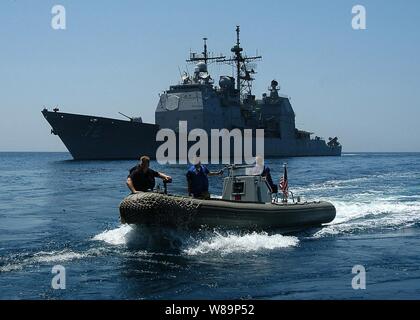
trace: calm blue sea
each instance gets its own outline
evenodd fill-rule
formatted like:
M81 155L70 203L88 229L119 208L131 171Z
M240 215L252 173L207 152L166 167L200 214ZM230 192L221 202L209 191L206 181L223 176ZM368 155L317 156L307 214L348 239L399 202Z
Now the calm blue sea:
M128 194L125 184L128 169L136 163L132 161L100 161L88 162L72 161L68 153L0 153L0 299L248 299L420 299L420 154L379 154L368 153L346 154L340 157L298 158L267 160L277 180L284 161L289 164L289 184L295 193L308 200L329 200L337 207L337 219L323 229L313 229L297 234L230 232L192 232L119 225L118 203ZM185 193L185 166L162 167L153 163L154 168L172 175L176 179L169 191L176 193ZM60 264L66 269L66 290L55 290L51 287L52 267ZM352 289L352 267L360 264L366 269L366 290ZM214 176L211 180L211 194L221 194L221 179Z

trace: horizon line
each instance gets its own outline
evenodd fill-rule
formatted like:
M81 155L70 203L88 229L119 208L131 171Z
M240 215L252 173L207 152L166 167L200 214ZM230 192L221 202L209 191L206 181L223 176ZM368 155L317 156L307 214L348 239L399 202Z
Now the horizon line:
M419 151L350 151L342 152L342 154L363 153L410 153L420 153L420 149ZM70 152L68 151L34 151L28 150L30 151L25 150L21 150L17 151L16 150L12 151L4 150L0 150L0 153L66 153L70 154Z

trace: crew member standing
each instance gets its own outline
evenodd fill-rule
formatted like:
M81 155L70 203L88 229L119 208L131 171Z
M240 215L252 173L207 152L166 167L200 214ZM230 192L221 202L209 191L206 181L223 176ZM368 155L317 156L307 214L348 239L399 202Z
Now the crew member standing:
M269 167L264 165L264 161L262 157L257 155L256 160L256 164L254 168L253 169L253 174L257 175L259 174L263 177L265 177L268 184L272 193L278 193L278 188L276 184L274 184L271 174L271 171Z
M194 198L205 199L210 199L209 189L208 176L218 176L223 175L223 169L218 172L210 172L207 167L201 164L200 160L197 160L195 165L191 166L186 174L188 186L188 192L191 197L191 194Z

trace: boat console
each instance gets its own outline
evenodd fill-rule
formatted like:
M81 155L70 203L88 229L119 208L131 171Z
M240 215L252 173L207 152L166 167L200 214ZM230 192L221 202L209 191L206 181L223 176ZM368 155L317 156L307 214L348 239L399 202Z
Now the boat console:
M272 194L265 178L261 176L264 167L256 166L243 166L233 165L228 167L229 171L229 176L224 179L222 199L225 200L246 202L265 203L272 203Z

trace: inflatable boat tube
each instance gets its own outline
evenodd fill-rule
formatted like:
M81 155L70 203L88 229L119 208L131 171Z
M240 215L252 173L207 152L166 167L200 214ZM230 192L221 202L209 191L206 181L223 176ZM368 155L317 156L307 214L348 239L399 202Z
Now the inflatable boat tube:
M222 199L202 200L179 196L167 195L159 193L145 193L141 192L127 196L120 204L120 217L123 224L161 225L171 227L202 228L255 229L259 230L276 229L281 229L285 231L292 231L299 230L309 227L319 226L330 222L335 218L336 212L335 207L329 202L276 203L255 203L220 200Z

